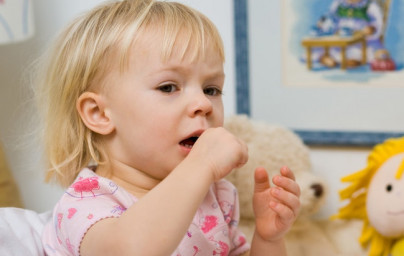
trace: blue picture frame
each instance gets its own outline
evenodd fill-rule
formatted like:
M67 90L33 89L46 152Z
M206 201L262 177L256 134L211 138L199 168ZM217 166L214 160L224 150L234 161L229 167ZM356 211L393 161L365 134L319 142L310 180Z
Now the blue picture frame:
M236 110L237 114L244 114L251 116L250 88L249 59L248 15L248 0L234 0L234 17L236 69ZM362 147L370 147L383 142L388 138L404 136L404 132L372 132L350 131L333 131L311 130L294 130L302 139L307 145L314 146L339 146Z

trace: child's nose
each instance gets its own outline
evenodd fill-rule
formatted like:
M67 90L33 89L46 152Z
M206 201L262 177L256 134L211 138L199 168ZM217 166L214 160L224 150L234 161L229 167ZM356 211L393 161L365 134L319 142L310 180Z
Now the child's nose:
M212 112L213 107L212 104L211 100L209 99L205 93L201 92L194 95L189 104L189 112L190 116L203 115L207 115Z

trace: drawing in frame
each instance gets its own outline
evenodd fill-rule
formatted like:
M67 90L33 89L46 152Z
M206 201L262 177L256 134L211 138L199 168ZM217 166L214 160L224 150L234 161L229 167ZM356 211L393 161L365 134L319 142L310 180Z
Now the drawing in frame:
M315 36L322 37L316 29L322 16L331 14L330 9L334 2L347 0L312 0L308 1L288 0L234 0L235 15L237 94L238 113L249 113L253 118L283 125L295 130L307 144L326 145L344 145L371 146L381 142L390 137L404 136L404 81L404 50L404 27L398 25L404 21L400 14L404 11L404 1L390 0L390 10L384 33L383 49L387 49L394 59L395 69L388 71L376 71L370 58L376 59L367 52L366 63L362 57L364 41L359 39L351 44L359 49L359 65L341 64L343 58L337 56L335 66L326 66L315 56L317 49L313 49L311 67L307 62L307 46L302 42L306 39ZM321 52L331 55L333 50L341 57L342 51L330 45L327 50ZM344 30L338 31L338 36L349 38L353 33L344 27ZM240 94L247 92L248 98L243 98ZM363 2L369 0L349 0L355 2ZM349 59L346 51L345 60Z

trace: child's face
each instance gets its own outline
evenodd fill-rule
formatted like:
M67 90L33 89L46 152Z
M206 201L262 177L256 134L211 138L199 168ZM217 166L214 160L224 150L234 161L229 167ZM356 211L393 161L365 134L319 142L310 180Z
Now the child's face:
M154 178L163 179L186 157L190 150L187 139L193 136L199 136L206 128L222 126L223 122L223 106L221 92L224 82L223 63L218 54L208 47L206 53L206 59L200 58L193 61L186 55L182 60L177 52L182 46L180 42L174 50L172 56L164 63L161 58L160 36L147 32L133 47L130 56L128 70L121 74L119 72L119 65L116 63L106 78L107 89L105 95L107 107L116 130L112 135L113 147L109 153L112 159L146 173Z

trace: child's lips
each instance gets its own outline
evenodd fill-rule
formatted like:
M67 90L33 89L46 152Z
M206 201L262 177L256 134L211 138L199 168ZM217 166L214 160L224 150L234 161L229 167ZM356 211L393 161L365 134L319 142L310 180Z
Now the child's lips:
M193 146L196 142L203 132L203 130L199 130L195 132L194 132L181 141L180 142L179 144L184 147L187 148L192 149Z

